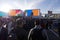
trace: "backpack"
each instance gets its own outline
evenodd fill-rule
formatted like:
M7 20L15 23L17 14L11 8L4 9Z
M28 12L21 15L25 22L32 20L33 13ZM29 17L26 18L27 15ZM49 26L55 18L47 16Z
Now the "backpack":
M8 35L8 40L16 40L16 36L15 29L13 29L9 32L11 33Z

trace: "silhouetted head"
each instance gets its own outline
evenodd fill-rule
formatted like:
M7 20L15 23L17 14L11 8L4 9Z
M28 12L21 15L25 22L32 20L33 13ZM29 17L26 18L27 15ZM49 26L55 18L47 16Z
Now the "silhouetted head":
M34 23L35 25L39 25L40 24L40 20L38 19L36 19Z
M16 21L17 27L23 27L24 24L24 20L18 20Z
M0 20L0 26L2 26L3 22L4 21Z

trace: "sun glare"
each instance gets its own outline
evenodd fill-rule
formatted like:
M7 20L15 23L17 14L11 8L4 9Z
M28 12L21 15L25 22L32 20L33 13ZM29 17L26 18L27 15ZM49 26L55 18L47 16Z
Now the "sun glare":
M12 10L12 6L8 4L2 4L1 9L0 7L0 11L2 11L8 13L11 8Z
M10 13L8 12L12 9L20 9L24 11L27 9L31 9L31 6L29 5L17 4L19 3L14 4L4 3L6 4L2 4L0 7L0 11L2 11L8 13Z

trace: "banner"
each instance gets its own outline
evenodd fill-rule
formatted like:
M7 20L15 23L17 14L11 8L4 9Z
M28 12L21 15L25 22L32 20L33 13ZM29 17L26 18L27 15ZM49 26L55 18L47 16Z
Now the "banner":
M26 16L31 16L32 12L32 10L26 10L25 13L26 11Z
M17 16L21 14L22 16L22 10L16 9L12 9L9 13L10 16Z
M10 16L16 16L16 11L14 10L10 10L9 15Z
M33 9L32 12L33 12L33 16L39 16L40 10L38 9Z

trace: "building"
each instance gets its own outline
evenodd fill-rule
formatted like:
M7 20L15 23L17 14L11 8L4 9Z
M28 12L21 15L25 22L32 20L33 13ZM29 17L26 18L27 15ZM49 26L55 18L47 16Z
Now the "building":
M54 18L60 18L60 13L54 13L56 14L52 14Z
M50 18L60 18L60 13L52 13L51 15L49 14L45 14L45 17Z

